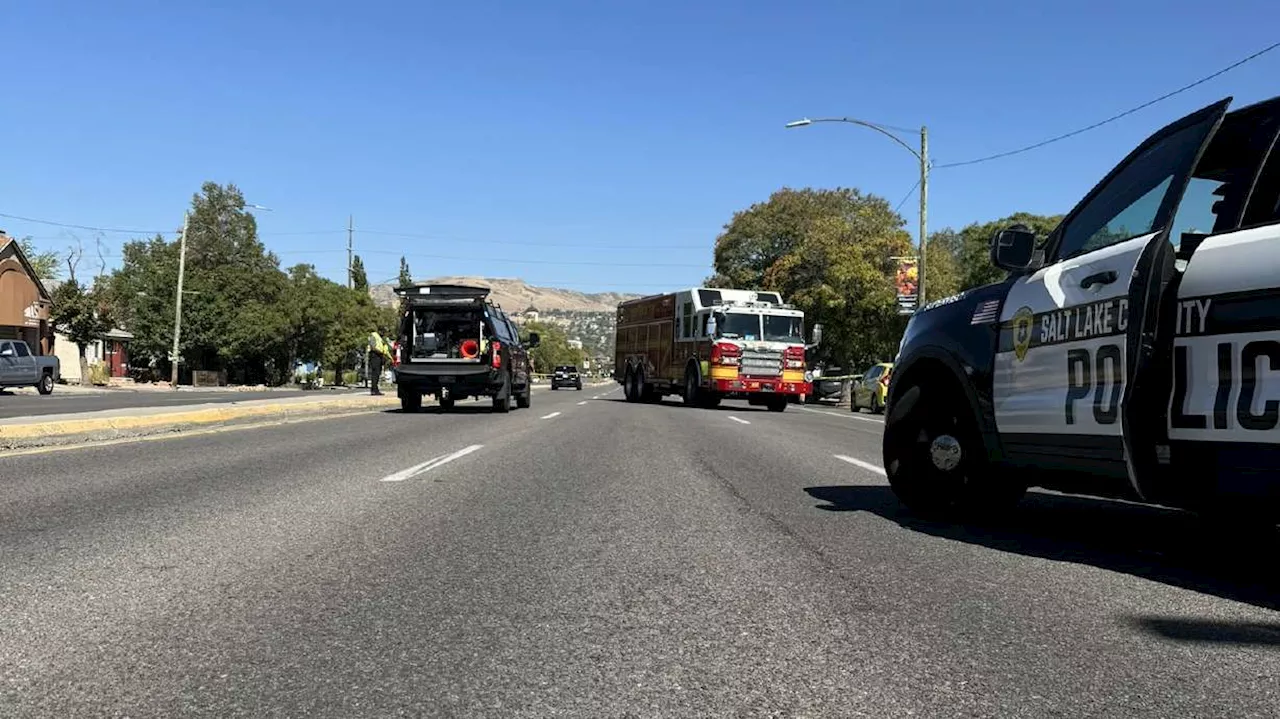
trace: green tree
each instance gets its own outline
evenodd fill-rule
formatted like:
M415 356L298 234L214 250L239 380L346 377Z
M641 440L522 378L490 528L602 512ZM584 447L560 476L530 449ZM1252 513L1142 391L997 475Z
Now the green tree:
M90 375L86 351L89 344L98 340L111 328L108 308L103 297L96 292L85 288L72 276L53 291L51 319L55 327L77 346L82 382L88 382Z
M59 275L60 261L59 255L55 252L41 252L35 246L32 238L28 236L18 240L19 247L39 279L44 280L56 279Z
M782 189L767 200L735 214L715 243L715 275L708 280L726 287L774 290L806 313L806 324L824 323L824 340L818 354L845 366L858 366L893 356L906 320L897 314L893 279L896 268L893 257L913 253L904 221L884 198L864 194L855 189L805 190Z
M204 183L201 193L193 197L187 241L180 353L184 362L193 369L227 369L232 381L275 382L285 375L287 316L282 304L288 281L274 254L268 252L257 236L256 219L246 211L243 196L234 185L223 185ZM122 266L110 277L110 289L123 323L136 337L131 346L136 361L148 360L166 371L173 326L179 244L158 236L148 241L131 241L124 246Z
M351 283L353 288L358 291L367 293L368 289L368 280L366 271L362 260L358 254L353 257L351 272Z
M406 259L403 255L400 259L400 267L399 272L398 285L402 287L408 286L413 284L413 277Z
M550 372L556 365L575 365L581 368L586 355L582 350L569 346L566 333L557 325L538 322L529 322L521 328L522 340L527 341L531 332L538 332L540 340L539 346L530 350L530 358L535 373L544 374Z
M963 247L963 237L949 227L930 234L926 256L926 302L937 300L953 295L960 291L962 280L961 252Z

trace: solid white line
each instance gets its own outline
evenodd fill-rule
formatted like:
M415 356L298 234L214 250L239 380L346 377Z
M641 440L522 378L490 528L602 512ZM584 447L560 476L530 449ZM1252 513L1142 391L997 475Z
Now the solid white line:
M878 465L845 455L833 455L838 459L846 462L866 470L873 472L882 476L887 476L886 471Z
M849 418L864 421L883 424L884 420L879 418L864 416L859 413L847 412L849 413L838 413L808 408L804 407L800 407L801 410L814 413L844 418Z
M588 404L588 401L581 401L577 403L578 406L582 406Z
M379 481L386 482L397 482L406 480L481 449L484 445L471 445L455 452L435 458L385 477Z
M750 422L739 418L734 416L727 417L731 420L741 424L748 425L750 424Z
M541 419L550 419L558 416L562 413L557 411L541 417Z

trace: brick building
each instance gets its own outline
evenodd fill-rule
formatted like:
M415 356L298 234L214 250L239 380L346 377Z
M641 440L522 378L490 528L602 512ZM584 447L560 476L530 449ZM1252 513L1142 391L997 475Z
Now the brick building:
M0 231L0 339L16 339L25 340L35 353L42 355L52 354L54 338L49 318L51 304L50 295L23 253L17 240Z

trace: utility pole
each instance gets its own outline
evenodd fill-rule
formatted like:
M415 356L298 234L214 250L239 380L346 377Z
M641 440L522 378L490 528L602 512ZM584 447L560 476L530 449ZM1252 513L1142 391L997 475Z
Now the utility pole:
M921 142L919 159L920 163L920 199L919 222L919 247L917 297L917 309L925 307L927 223L928 179L928 145L927 126L922 126L920 132Z
M177 289L175 301L175 314L173 342L171 356L171 389L177 389L179 379L179 359L183 288L185 265L186 242L190 218L189 209L184 215L184 222L180 238L180 253L177 284Z
M925 304L926 249L927 233L928 175L929 171L927 126L920 126L920 147L918 151L894 133L900 129L849 117L830 117L813 119L806 118L786 123L785 128L805 127L816 123L837 122L859 125L876 131L887 137L905 149L918 159L920 170L919 250L917 257L917 309Z
M348 289L354 289L354 278L353 274L354 270L353 261L353 216L349 215L348 228L347 258L348 282Z

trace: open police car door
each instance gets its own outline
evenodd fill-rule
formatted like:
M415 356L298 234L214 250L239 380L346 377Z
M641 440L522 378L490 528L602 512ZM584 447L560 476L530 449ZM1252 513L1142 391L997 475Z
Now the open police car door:
M1146 438L1139 425L1144 418L1128 408L1151 406L1144 383L1152 371L1156 329L1161 317L1161 301L1174 271L1174 249L1168 239L1170 227L1194 167L1218 127L1230 102L1230 97L1191 114L1155 133L1113 169L1071 212L1040 247L1030 269L1013 281L1001 308L1001 330L993 374L993 399L996 421L1006 455L1016 465L1089 471L1128 483L1142 497L1146 462Z

